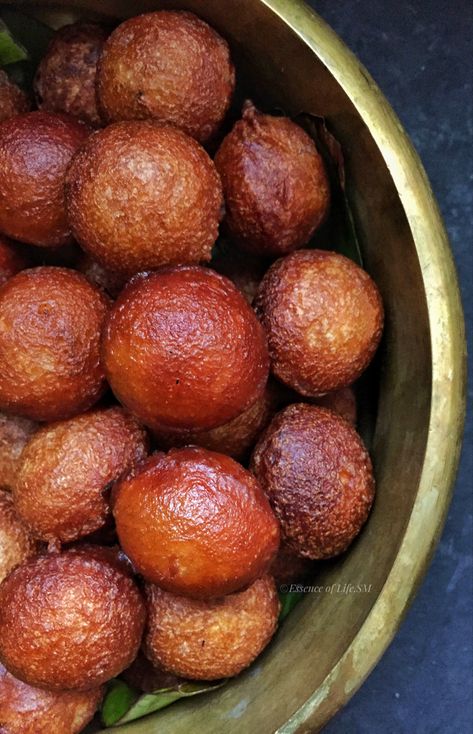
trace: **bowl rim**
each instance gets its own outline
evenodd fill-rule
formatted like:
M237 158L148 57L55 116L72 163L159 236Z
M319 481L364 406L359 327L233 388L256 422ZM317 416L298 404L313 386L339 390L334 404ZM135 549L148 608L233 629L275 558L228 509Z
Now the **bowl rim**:
M380 594L363 624L343 655L321 685L275 734L317 731L346 703L362 684L390 644L426 572L444 525L452 495L460 454L466 404L466 347L463 311L454 260L439 209L420 159L393 109L365 68L335 32L302 0L260 0L272 11L301 39L322 62L341 87L367 125L391 175L408 221L420 265L428 310L432 364L432 386L428 436L417 495L398 553ZM323 702L323 715L318 711Z

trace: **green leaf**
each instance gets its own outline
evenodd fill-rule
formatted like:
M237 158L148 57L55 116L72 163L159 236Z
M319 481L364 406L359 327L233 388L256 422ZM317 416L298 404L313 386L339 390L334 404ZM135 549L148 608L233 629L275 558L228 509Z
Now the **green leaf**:
M348 257L362 267L363 262L354 219L346 192L345 166L342 147L328 128L324 118L307 113L301 113L294 119L313 139L324 161L329 178L331 189L331 211L326 221L319 229L313 239L311 244L316 247L334 250Z
M7 65L6 71L12 80L27 91L30 90L35 72L39 62L44 55L51 39L54 34L54 30L34 18L12 8L1 7L0 12L0 39L9 36L15 48L22 51L22 55L17 51L15 55L10 54L5 60L0 51L0 65Z
M279 596L281 607L279 617L279 623L281 623L290 613L295 606L300 602L304 595L303 593L295 591L290 592L279 592Z
M3 66L25 60L29 57L28 56L26 49L14 39L4 22L0 18L0 66Z
M102 707L102 721L107 726L117 726L141 718L168 706L178 700L215 690L224 685L225 681L214 683L184 682L175 687L161 689L151 693L145 693L138 695L122 681L116 680L106 695Z

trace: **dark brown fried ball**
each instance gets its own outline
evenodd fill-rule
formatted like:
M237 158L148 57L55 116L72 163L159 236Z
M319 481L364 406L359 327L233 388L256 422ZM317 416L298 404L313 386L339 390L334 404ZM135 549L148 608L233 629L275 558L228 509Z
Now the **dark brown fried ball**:
M207 24L189 12L160 11L134 17L119 25L106 42L98 65L97 86L99 105L106 122L152 118L171 123L202 142L213 136L219 127L229 107L235 84L235 74L227 43Z
M66 218L64 195L64 182L66 170L74 154L90 133L88 126L68 116L41 111L35 111L3 121L0 125L0 231L8 236L33 245L50 247L64 245L71 240L70 228Z
M278 589L285 592L290 591L290 585L299 583L305 580L314 569L314 562L306 558L303 558L290 549L285 543L281 543L279 550L270 568L269 572L273 576Z
M238 248L232 243L224 242L220 241L213 253L210 267L231 280L243 294L250 304L252 304L263 276L268 266L267 260L253 255Z
M102 684L128 667L138 652L145 623L145 607L140 593L132 579L113 562L101 555L70 550L63 553L54 553L32 559L13 571L0 586L0 659L12 674L28 684L52 690L88 690Z
M104 691L102 687L82 692L70 691L49 692L42 689L32 687L16 678L8 672L0 662L0 733L5 734L79 734L93 717L101 702Z
M145 424L160 432L180 430L205 430L230 421L251 405L263 394L268 376L268 358L264 332L249 305L231 282L210 269L196 266L179 266L137 276L126 286L112 308L103 333L102 358L111 387L119 400Z
M84 252L82 252L75 266L78 271L84 274L87 279L95 286L100 288L105 291L114 299L116 298L123 288L128 278L122 274L108 270L101 265Z
M31 102L26 93L15 84L10 81L8 76L4 71L0 70L0 122L7 119L11 118L29 111L31 107Z
M267 333L273 372L278 378L303 395L320 396L351 384L360 376L372 359L380 341L383 327L383 305L378 289L369 275L352 261L337 253L319 250L303 250L282 258L272 265L262 280L255 303L256 310Z
M108 491L115 480L147 455L147 436L134 419L118 407L104 409L97 409L65 421L46 426L37 432L24 449L14 487L13 494L16 508L21 518L37 537L45 541L66 543L76 540L104 526L110 514Z
M314 403L323 407L329 408L356 427L357 421L357 403L355 391L352 387L345 387L333 392L328 393L321 397L314 399Z
M69 219L75 238L92 257L110 270L129 275L170 263L209 261L212 247L217 237L223 201L220 180L211 159L196 141L175 128L152 121L132 121L114 124L92 135L73 160L66 178L66 199Z
M11 491L13 486L18 469L22 452L27 442L39 426L30 420L16 416L10 416L0 413L0 489Z
M15 274L30 266L27 255L19 248L18 244L12 242L2 235L0 233L0 286Z
M330 198L328 181L322 159L317 150L314 143L304 130L287 118L262 114L248 101L243 108L243 117L226 137L220 147L215 158L215 163L222 180L226 206L226 226L232 237L251 252L260 255L275 256L288 253L307 244L311 237L326 215Z
M45 54L38 67L34 81L35 96L39 108L47 111L67 113L95 127L101 126L101 119L97 110L95 85L97 61L108 33L102 26L87 22L77 22L60 28L54 35Z
M231 593L250 583L267 571L279 545L279 527L265 496L253 475L229 457L196 447L171 450L167 455L156 453L129 477L119 482L114 492L113 511L121 546L137 570L147 580L175 593L204 598Z
M148 623L144 644L145 653L153 663L176 675L190 679L211 680L234 676L250 665L270 641L276 629L279 612L279 602L273 577L266 575L244 590L215 600L194 600L172 594L152 585L147 586L148 610Z
M11 495L7 492L0 489L0 582L17 566L36 553L37 548L36 543L29 532L16 513ZM0 732L2 722L0 716Z
M188 445L197 445L221 453L228 455L241 461L246 456L255 443L262 430L267 426L277 409L277 399L273 385L269 383L263 395L259 398L246 410L231 421L215 428L200 432L173 432L163 433L155 432L154 436L159 448L168 449L172 447L180 447Z
M132 687L147 693L151 693L161 689L175 687L184 681L174 675L165 671L161 668L153 665L150 660L147 659L144 654L140 651L138 655L129 668L124 671L121 678Z
M98 400L105 390L105 380L99 357L100 332L108 306L108 299L79 273L65 268L40 267L20 272L0 287L0 410L17 414L37 421L51 421L70 417L86 410Z
M266 493L276 515L281 523L282 539L289 548L303 558L322 559L338 555L346 549L360 531L368 516L374 496L375 486L371 461L360 437L350 424L331 410L306 404L294 404L277 414L256 446L252 459L252 470Z

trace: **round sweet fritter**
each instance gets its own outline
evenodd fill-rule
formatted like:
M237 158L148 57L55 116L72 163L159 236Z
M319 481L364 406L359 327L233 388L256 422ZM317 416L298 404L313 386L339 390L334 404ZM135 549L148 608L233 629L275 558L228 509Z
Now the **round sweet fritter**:
M246 589L219 599L207 600L194 600L172 594L152 585L147 586L148 608L148 624L144 644L145 653L153 663L176 675L189 679L213 680L237 675L252 663L270 641L276 629L279 612L279 602L273 577L267 575L257 580Z
M189 12L159 11L130 18L117 27L106 42L98 65L97 92L101 111L106 122L152 118L171 123L202 142L213 136L219 127L229 107L235 84L235 74L227 43L207 24Z
M51 692L29 686L16 678L8 672L0 662L0 731L4 734L79 734L93 717L101 702L104 691L102 687L82 692L68 691Z
M144 432L133 418L117 407L92 411L65 421L46 426L38 431L29 442L23 452L13 494L16 508L20 516L37 537L48 542L58 541L64 543L76 540L104 526L110 516L109 499L107 493L113 482L138 462L145 458L147 451L147 440Z
M104 683L128 667L138 652L145 623L145 606L139 590L128 574L102 554L71 550L60 554L54 553L34 558L13 571L0 586L0 659L12 674L28 684L52 690L88 690Z
M54 35L44 56L40 62L34 80L34 89L37 103L39 108L47 111L67 113L95 127L101 126L101 119L97 110L95 85L97 61L108 33L101 25L85 22L77 22L60 28Z
M356 427L357 421L357 403L355 391L352 387L345 387L313 400L314 404L320 405L322 407L329 408Z
M28 530L23 524L17 514L14 507L11 495L7 492L0 489L0 582L9 574L11 570L22 563L28 558L36 553L37 548L36 543ZM0 731L2 722L0 716Z
M223 202L221 184L213 162L197 142L176 128L151 121L133 121L113 124L91 136L73 160L66 177L66 199L69 221L77 241L91 256L109 270L130 275L167 264L209 260L213 244L217 237Z
M64 268L40 267L20 272L0 287L0 410L17 414L37 421L49 421L63 419L82 412L92 406L104 392L106 384L99 354L101 328L109 303L107 297L87 281L80 273Z
M39 425L27 419L15 416L8 416L0 413L0 489L11 491L15 480L22 452L27 442L37 429Z
M30 264L26 255L19 249L18 245L8 240L7 238L0 234L0 286L15 274L28 267Z
M204 598L231 593L250 583L267 571L279 545L279 529L277 521L261 488L253 475L229 457L196 447L171 450L167 455L156 453L129 477L119 482L114 492L113 511L121 546L137 570L147 580L175 593Z
M252 470L266 493L273 509L281 524L282 539L289 548L303 558L316 559L329 558L343 553L360 531L367 518L374 498L375 486L371 461L359 435L349 423L328 409L305 404L294 404L277 414L255 448L252 459Z
M33 245L50 247L63 245L71 240L70 228L66 218L64 195L64 182L66 170L74 154L90 133L90 128L83 123L69 116L40 111L34 111L0 122L0 231L8 236Z
M222 143L215 158L215 163L222 180L226 206L226 226L232 237L252 253L270 256L282 255L305 245L323 220L327 212L330 198L329 186L323 162L313 142L304 130L287 118L262 114L248 101L244 106L242 119L238 121Z
M31 102L26 93L15 84L10 81L8 76L4 71L0 70L0 122L7 119L11 118L29 111L31 107Z
M135 276L123 290L112 308L103 333L102 360L111 386L118 399L146 425L160 432L205 430L230 421L250 406L263 394L268 377L269 363L264 332L254 313L242 295L230 281L207 268L195 266L181 266Z
M282 258L272 265L262 280L255 302L256 311L267 333L273 373L282 381L305 396L320 396L351 384L360 376L372 359L380 341L383 327L383 305L378 289L368 274L349 259L337 253L319 250L303 250Z

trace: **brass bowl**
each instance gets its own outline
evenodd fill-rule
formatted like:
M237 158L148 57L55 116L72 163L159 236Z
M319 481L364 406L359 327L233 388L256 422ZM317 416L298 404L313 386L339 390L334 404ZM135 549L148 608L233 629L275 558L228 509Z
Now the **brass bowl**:
M446 516L459 455L464 412L465 356L463 318L455 270L444 227L422 165L393 111L365 69L326 24L300 0L197 0L179 1L71 0L55 4L60 8L59 25L78 9L83 14L125 17L161 7L186 8L205 18L228 38L257 103L283 107L290 115L303 111L324 115L345 149L350 197L363 246L365 265L381 289L387 313L385 337L379 361L378 405L371 446L378 486L377 497L370 521L350 552L323 570L316 582L327 591L308 594L283 625L272 644L248 671L218 692L188 700L120 729L123 733L198 734L284 733L317 731L356 691L390 643L429 563ZM370 590L343 594L347 585L367 584ZM21 5L39 6L48 4L26 0Z

